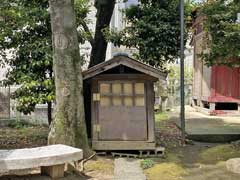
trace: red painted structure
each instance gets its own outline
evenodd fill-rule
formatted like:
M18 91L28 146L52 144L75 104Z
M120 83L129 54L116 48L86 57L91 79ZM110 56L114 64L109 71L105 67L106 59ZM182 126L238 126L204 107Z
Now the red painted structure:
M206 33L204 32L202 27L204 18L200 17L195 19L193 26L195 30L192 41L192 45L194 46L194 64L193 87L193 106L202 111L207 112L212 115L229 114L229 113L240 114L240 68L230 68L226 66L217 66L209 67L205 66L199 54L205 50L206 50Z
M214 66L213 68L212 66L211 83L211 94L209 98L209 102L236 102L240 103L240 68L236 68L232 69L225 66Z

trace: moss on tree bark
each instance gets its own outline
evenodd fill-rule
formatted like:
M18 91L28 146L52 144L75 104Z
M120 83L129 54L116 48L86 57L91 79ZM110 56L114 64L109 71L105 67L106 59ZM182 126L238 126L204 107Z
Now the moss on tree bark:
M76 21L73 5L73 0L49 0L50 6L53 46L53 55L54 53L53 64L56 92L56 97L55 116L51 126L48 141L49 144L64 144L84 149L83 150L85 158L91 153L88 143L85 120L83 94L83 84L81 66L78 40L77 38Z

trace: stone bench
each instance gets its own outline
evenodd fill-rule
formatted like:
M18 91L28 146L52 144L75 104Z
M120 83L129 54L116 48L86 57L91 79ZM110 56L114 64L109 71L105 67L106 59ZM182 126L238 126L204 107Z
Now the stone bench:
M49 175L50 177L55 178L64 177L64 167L65 163L78 161L83 158L83 153L81 149L74 148L69 146L58 144L60 145L53 145L34 148L19 149L11 150L0 150L0 174L15 170L21 170L26 169L37 168L41 167L41 174Z

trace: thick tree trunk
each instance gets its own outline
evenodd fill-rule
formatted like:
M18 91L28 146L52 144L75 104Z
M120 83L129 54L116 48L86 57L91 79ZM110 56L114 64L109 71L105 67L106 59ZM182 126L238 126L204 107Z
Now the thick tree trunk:
M90 154L86 129L84 110L83 93L82 95L83 87L81 67L78 39L77 40L76 20L73 5L74 4L73 0L49 0L50 4L50 8L53 44L53 54L54 52L53 64L56 92L56 97L55 116L51 126L48 142L50 144L64 144L84 149L83 150L85 158Z
M96 0L95 3L95 7L97 8L97 12L96 17L97 18L95 30L95 34L94 39L92 43L92 49L91 54L89 67L91 67L105 61L106 55L107 46L107 42L104 37L103 32L103 31L105 28L109 28L109 26L113 12L115 3L115 0L107 0L109 1L103 0Z

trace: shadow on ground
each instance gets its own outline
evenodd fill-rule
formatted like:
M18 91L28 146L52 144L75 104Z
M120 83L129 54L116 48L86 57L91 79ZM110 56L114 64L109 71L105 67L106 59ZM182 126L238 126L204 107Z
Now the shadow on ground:
M229 142L234 141L240 139L240 117L221 117L205 115L196 111L195 109L188 106L186 108L186 118L185 122L186 126L186 131L188 138L196 141L209 142ZM174 112L176 113L171 113L170 118L171 122L172 120L180 129L180 124L179 113Z
M227 170L225 163L230 158L240 158L240 143L212 143L189 141L191 144L182 147L180 144L181 133L176 126L177 123L172 121L172 117L168 117L156 116L156 126L158 130L156 136L158 144L166 147L166 154L165 158L153 158L145 159L145 163L148 162L147 166L151 168L143 170L147 176L148 180L239 180L239 174L235 174ZM189 131L200 133L204 141L210 140L205 137L212 134L217 132L220 137L223 132L231 133L234 128L236 133L240 133L240 122L233 123L235 121L239 121L237 117L234 121L232 119L210 118L205 117L198 114L197 115L193 112L194 115L188 112L187 115L187 120L190 119L190 121L186 121L187 129ZM176 121L179 121L179 113L175 112L170 114L174 116ZM215 137L213 137L212 141L216 141ZM223 129L227 127L227 130Z

